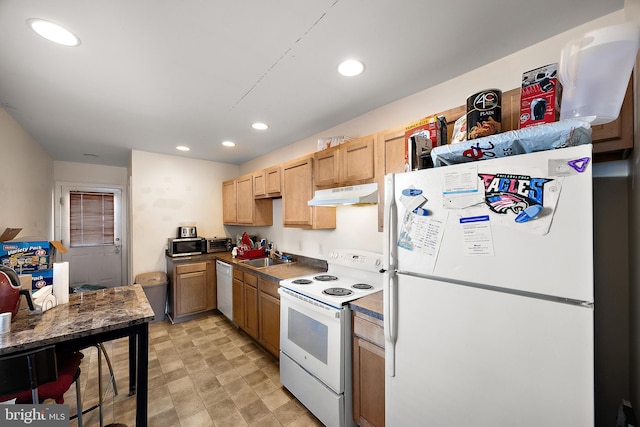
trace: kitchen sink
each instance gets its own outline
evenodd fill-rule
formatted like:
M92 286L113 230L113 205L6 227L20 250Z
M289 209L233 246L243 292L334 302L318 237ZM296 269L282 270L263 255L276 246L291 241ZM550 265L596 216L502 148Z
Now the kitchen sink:
M262 268L280 264L291 263L291 262L279 259L275 259L267 257L261 258L241 261L243 262L241 263L258 268Z

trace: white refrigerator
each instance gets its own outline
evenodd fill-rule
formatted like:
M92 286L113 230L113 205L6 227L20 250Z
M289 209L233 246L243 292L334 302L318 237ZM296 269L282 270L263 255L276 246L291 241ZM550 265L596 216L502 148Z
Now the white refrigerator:
M386 381L385 389L387 427L420 426L594 426L594 316L591 145L580 146L385 176L384 299Z

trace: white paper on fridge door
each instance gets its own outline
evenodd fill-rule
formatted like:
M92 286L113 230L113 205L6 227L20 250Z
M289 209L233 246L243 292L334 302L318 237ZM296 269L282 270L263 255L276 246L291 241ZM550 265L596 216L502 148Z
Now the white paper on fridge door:
M407 250L420 253L425 256L421 260L424 262L424 266L433 271L440 248L445 226L447 221L448 213L443 213L431 216L427 216L417 215L408 210L404 217L398 240L398 246Z
M479 178L476 164L470 166L449 171L443 172L443 207L450 209L459 209L464 208L484 202L484 191L481 180Z
M479 215L481 216L464 217L459 219L462 229L464 244L465 255L470 256L494 256L493 241L489 215Z

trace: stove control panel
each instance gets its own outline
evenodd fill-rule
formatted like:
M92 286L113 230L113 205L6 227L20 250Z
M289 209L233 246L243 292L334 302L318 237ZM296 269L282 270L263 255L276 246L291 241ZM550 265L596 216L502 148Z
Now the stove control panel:
M327 264L337 265L364 270L378 271L382 264L382 254L374 252L355 250L334 250L329 253Z

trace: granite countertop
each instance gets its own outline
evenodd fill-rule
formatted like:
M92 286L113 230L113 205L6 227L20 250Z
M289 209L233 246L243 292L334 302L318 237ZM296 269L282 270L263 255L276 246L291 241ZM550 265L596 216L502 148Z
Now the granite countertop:
M218 259L234 266L243 268L268 279L278 281L327 271L326 261L298 256L296 258L296 262L279 264L267 267L259 268L244 264L242 259L233 258L231 252L219 252L215 253L186 257L176 258L171 258L175 263L186 262L192 262L202 260Z
M68 303L59 305L42 313L25 309L20 310L11 324L11 332L0 336L0 355L58 343L103 332L110 331L148 322L154 318L154 312L146 297L141 285L131 285L70 294Z
M352 310L360 312L381 320L383 320L383 290L353 301L349 303Z
M173 262L192 262L202 260L218 259L229 264L248 270L255 274L263 276L268 279L278 281L291 278L310 275L327 271L327 266L326 261L298 256L296 262L291 263L277 264L272 266L261 268L254 267L243 263L241 259L233 258L230 252L213 253L181 258L172 258ZM384 292L380 291L371 295L353 301L349 303L352 309L382 320L383 318L383 309L382 304Z

